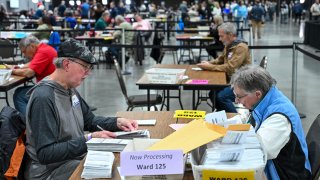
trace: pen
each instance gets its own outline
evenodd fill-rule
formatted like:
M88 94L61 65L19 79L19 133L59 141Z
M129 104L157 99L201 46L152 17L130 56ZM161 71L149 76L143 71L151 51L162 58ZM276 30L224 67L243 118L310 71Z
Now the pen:
M105 131L101 126L97 125L97 129L98 127L101 131Z

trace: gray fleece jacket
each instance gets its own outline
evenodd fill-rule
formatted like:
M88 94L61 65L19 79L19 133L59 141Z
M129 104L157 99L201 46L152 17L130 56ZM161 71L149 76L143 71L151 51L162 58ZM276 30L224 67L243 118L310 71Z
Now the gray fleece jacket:
M86 140L84 136L84 131L98 131L97 125L98 125L109 131L115 131L119 130L116 124L116 118L112 117L108 118L96 116L90 111L89 107L76 90L76 89L66 89L56 82L51 80L44 79L36 86L32 89L31 94L27 108L27 113L26 132L27 138L26 149L32 165L28 167L29 177L33 179L36 177L40 179L45 179L56 169L69 161L82 159L87 151Z

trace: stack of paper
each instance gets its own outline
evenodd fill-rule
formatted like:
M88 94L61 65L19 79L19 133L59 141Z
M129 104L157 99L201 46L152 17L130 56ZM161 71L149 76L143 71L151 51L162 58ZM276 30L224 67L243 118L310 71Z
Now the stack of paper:
M251 169L255 169L258 167L263 167L265 164L265 159L264 154L258 139L252 128L251 130L246 133L246 138L243 140L238 140L243 142L239 144L224 144L222 139L218 141L210 142L212 143L207 144L207 148L202 158L201 163L203 165L210 168L211 167L214 169L228 170L229 169L240 170L244 168L248 169L253 168ZM228 130L227 133L228 135Z
M112 169L114 158L115 158L112 152L94 151L90 151L89 149L84 165L84 169L81 175L81 178L89 179L102 178L111 178L112 176Z
M141 138L150 138L150 134L148 130L146 129L144 130L139 130L126 132L124 131L119 132L115 132L117 140L118 139L126 139Z
M93 138L87 142L88 150L102 151L117 152L121 152L125 147L131 140L121 139L113 139L97 138Z

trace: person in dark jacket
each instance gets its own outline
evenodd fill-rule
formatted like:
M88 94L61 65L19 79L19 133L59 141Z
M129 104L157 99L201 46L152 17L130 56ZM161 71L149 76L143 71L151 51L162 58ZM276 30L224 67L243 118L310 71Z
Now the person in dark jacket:
M218 58L217 51L222 51L224 47L223 43L220 41L219 37L218 28L223 22L222 16L218 15L215 15L213 19L213 24L210 28L210 34L209 36L214 38L214 43L210 44L209 45L206 49L207 53L213 57L214 58Z
M89 74L96 60L88 48L78 41L70 39L62 43L59 49L58 55L59 57L55 60L56 70L47 78L38 83L34 89L30 91L31 95L27 110L26 133L26 149L29 157L25 173L26 179L68 179L86 154L87 150L86 142L92 138L113 138L117 136L112 131L129 131L136 130L138 126L136 121L124 118L95 116L91 111L88 105L82 98L76 89ZM98 125L106 130L101 131L98 127ZM90 134L84 134L84 131L90 131Z

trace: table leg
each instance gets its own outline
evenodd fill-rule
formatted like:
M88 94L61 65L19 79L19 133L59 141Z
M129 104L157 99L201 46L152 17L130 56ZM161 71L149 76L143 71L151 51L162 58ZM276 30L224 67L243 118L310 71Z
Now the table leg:
M195 90L191 91L193 92L192 95L192 109L195 110L196 108L195 102L196 104L195 99Z
M8 99L8 94L6 90L5 95L5 97L7 105L10 106Z
M170 107L170 90L167 90L167 111L169 111Z
M148 107L148 111L150 111L150 89L148 89L147 92L147 97Z

